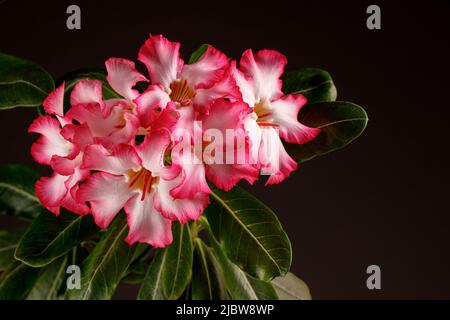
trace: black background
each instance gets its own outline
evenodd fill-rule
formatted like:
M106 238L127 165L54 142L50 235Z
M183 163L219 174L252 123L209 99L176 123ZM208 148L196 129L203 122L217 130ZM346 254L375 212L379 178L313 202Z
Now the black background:
M257 49L268 48L279 50L289 58L288 70L304 67L319 67L331 72L338 90L338 99L352 101L366 108L370 119L368 127L364 134L347 148L306 163L282 184L265 188L261 182L250 190L276 211L293 244L293 271L307 282L315 299L381 298L385 299L414 298L450 298L450 283L448 181L449 63L450 1L296 1L246 2L212 1L205 3L194 1L70 1L27 1L7 0L0 2L0 51L21 56L41 64L56 78L67 72L83 67L102 67L104 60L112 56L136 59L138 49L148 35L162 33L170 39L182 43L182 53L185 58L202 43L209 43L236 59L247 48ZM0 112L0 163L24 163L37 167L28 152L35 137L25 132L36 113L33 109L16 109ZM82 30L72 32L66 28L66 7L71 4L79 4L82 14ZM372 264L380 265L382 273L382 290L369 291L366 287L366 267ZM369 4L379 4L382 14L382 30L366 29L366 9ZM120 298L130 296L131 288L123 288Z

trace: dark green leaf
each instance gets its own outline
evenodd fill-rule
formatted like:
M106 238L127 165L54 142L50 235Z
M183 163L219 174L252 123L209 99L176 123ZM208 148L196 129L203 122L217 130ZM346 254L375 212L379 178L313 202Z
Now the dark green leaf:
M212 254L211 249L204 244L201 239L197 238L194 241L194 258L193 273L191 287L191 295L193 300L225 300L227 297L226 289L224 285L224 281L222 272L214 255Z
M51 76L40 66L32 62L10 55L0 53L0 109L9 109L17 107L38 107L46 97L54 88L54 82Z
M0 230L0 272L6 269L16 260L14 257L14 252L17 246L18 242L24 231L24 229L19 229L17 230Z
M42 212L32 223L22 238L15 252L15 257L19 260L31 266L37 267L44 266L66 253L73 248L83 240L97 231L91 215L81 216L62 210L59 217L47 211Z
M183 293L191 279L193 259L193 247L188 224L182 225L178 223L173 224L173 241L171 245L167 246L164 250L167 251L165 260L165 264L163 268L163 274L162 283L165 296L169 299L178 299Z
M26 300L54 300L58 299L58 292L65 278L65 274L68 257L67 255L54 261L50 264L41 270L38 278L32 289L28 295Z
M283 82L283 92L287 94L303 94L308 99L308 103L312 103L328 101L335 101L337 96L337 90L329 73L323 70L315 68L305 68L298 70L285 73L282 78Z
M285 144L286 150L293 158L299 162L303 162L313 158L344 147L359 136L365 129L368 119L367 115L363 108L355 104L348 102L323 102L307 105L301 110L299 118L303 124L313 127L322 129L317 137L308 143L300 145L296 144Z
M274 288L275 289L280 300L311 300L311 296L308 287L305 282L300 279L293 274L289 272L286 276L282 277L277 277L271 282Z
M31 219L37 216L43 209L40 202L34 192L34 185L39 176L34 170L22 165L0 165L0 212L3 212L23 218Z
M200 58L206 51L209 45L207 44L202 44L197 50L193 52L189 59L188 64L192 64L198 61Z
M211 198L211 203L205 212L214 233L224 249L227 255L232 261L249 274L263 280L270 280L277 276L286 274L290 270L291 260L291 246L288 238L274 212L256 198L238 187L226 192L214 189Z
M127 226L125 216L122 212L114 221L102 236L101 239L95 248L90 254L81 267L81 289L66 290L66 299L83 300L100 300L111 299L119 283L124 276L133 259L137 246L135 245L131 246L124 242L127 232Z
M164 249L159 249L155 256L152 260L148 268L142 285L139 291L138 296L138 300L166 300L167 298L164 294L162 286L163 280L163 270L166 265L165 260L166 262L167 251Z
M20 300L25 299L28 293L32 288L36 282L39 274L40 269L27 266L19 261L15 261L13 264L8 267L8 269L3 272L0 277L0 300Z
M147 253L150 246L143 243L139 243L131 263L130 267L129 267L125 276L122 280L123 282L131 284L137 284L142 283L145 276L148 265L147 260Z
M219 243L215 237L205 217L201 217L201 221L205 226L208 233L213 252L221 267L227 290L232 299L243 300L274 300L278 298L274 289L270 283L253 277L245 272L229 260L224 251L224 249Z
M188 225L181 225L177 223L173 225L173 240L172 244L163 249L159 249L152 261L148 269L138 295L138 299L145 300L154 300L177 299L182 295L191 279L193 259L193 247Z

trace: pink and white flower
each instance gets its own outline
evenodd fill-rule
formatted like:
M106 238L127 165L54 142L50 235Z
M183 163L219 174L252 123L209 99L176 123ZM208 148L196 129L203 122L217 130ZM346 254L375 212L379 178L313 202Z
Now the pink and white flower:
M194 117L196 112L207 113L211 104L217 99L221 98L240 99L240 93L231 74L227 57L210 45L196 63L186 65L179 55L180 43L172 42L160 35L156 36L150 36L141 48L138 55L138 59L145 64L148 70L152 84L136 101L139 116L143 122L148 121L149 110L159 109L163 110L169 101L175 102L182 118L187 119L180 121L179 126L192 130L192 125L190 119Z
M179 184L181 168L177 165L165 166L164 161L164 155L171 143L170 134L165 128L152 132L147 135L143 143L135 148L129 145L121 144L110 150L99 144L89 146L86 150L82 166L87 169L101 171L94 174L83 184L78 192L78 201L89 201L95 221L101 228L106 228L121 209L126 211L129 229L129 233L125 240L130 244L137 242L145 242L158 247L164 247L172 242L171 221L177 220L182 223L197 219L209 202L208 194L198 193L194 199L187 200L174 198L171 194L171 190Z
M253 184L263 170L271 174L266 184L275 184L285 179L298 165L289 155L284 148L281 138L290 143L306 143L319 134L319 129L307 127L298 121L298 113L306 103L306 98L300 94L284 95L280 78L287 62L286 58L276 51L262 50L254 54L250 49L243 53L239 68L222 53L209 45L196 63L185 64L179 55L180 44L158 35L149 37L140 50L138 57L147 67L151 83L142 94L135 87L138 82L150 82L137 70L133 61L113 57L106 61L107 81L121 98L103 100L102 81L83 79L78 81L70 95L70 109L64 113L65 83L52 92L43 103L47 115L38 117L29 127L29 131L41 135L30 151L38 163L50 166L54 172L51 177L42 177L36 184L36 194L46 208L59 216L61 207L82 215L91 212L97 225L106 229L122 208L126 212L129 232L125 240L130 244L144 242L161 248L172 242L171 224L174 220L183 223L198 219L209 203L210 188L207 182L211 182L227 192L243 179Z
M278 52L271 50L262 50L254 54L250 49L244 52L240 61L239 69L234 69L233 75L240 90L243 99L254 111L245 118L245 126L249 134L252 146L251 155L270 176L265 184L275 184L283 181L298 165L287 153L279 137L290 143L302 144L314 139L320 131L320 129L308 127L298 121L298 113L307 101L303 95L299 94L284 95L282 91L282 82L280 78L287 63L286 57Z
M30 132L41 134L37 142L32 145L31 153L33 157L37 162L45 165L49 165L53 168L54 172L51 177L43 177L36 182L36 195L47 209L59 216L61 206L69 210L78 214L87 214L90 210L85 204L81 204L76 201L76 193L78 189L78 183L89 176L89 171L80 168L82 158L80 154L86 134L83 127L74 128L70 121L65 117L63 109L64 89L64 83L55 90L44 100L43 105L47 115L38 117L30 126L28 130Z

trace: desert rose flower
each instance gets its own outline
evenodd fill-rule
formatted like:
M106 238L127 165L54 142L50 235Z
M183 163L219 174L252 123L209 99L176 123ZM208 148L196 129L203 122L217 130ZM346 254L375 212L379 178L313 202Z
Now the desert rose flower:
M243 53L240 62L239 69L234 69L234 77L244 100L254 111L248 115L245 121L245 126L250 138L252 146L251 154L253 159L261 165L270 176L265 184L276 184L284 180L297 167L297 163L288 155L279 137L290 143L304 144L316 137L320 130L303 125L297 119L299 111L307 102L305 97L300 94L284 95L281 90L282 86L281 76L287 63L286 57L278 52L271 50L262 50L254 54L250 49Z
M100 80L95 80L83 79L76 84L71 94L70 103L72 106L65 116L72 121L74 120L78 123L87 126L92 134L94 142L103 144L106 146L113 146L120 143L128 143L134 140L139 128L139 121L128 101L123 99L109 99L104 101L102 97L102 84Z
M79 203L75 199L79 181L83 180L89 176L89 171L80 168L82 157L81 152L85 142L90 140L90 133L86 131L85 127L76 127L72 125L70 120L65 117L63 109L64 89L64 83L51 93L43 102L43 107L48 115L41 116L34 121L30 126L28 132L38 133L42 136L32 146L31 153L34 159L40 164L49 165L53 168L54 172L51 177L43 177L36 182L36 195L45 207L52 212L59 215L61 206L73 212L80 214L85 214L89 212L89 208L85 204Z
M141 48L137 58L147 66L152 85L135 101L137 107L137 111L142 122L148 124L150 110L163 110L169 101L175 102L180 116L177 127L188 130L193 134L193 123L197 112L207 113L210 105L217 99L221 98L240 99L240 93L230 72L228 60L224 54L209 45L206 50L196 63L186 65L179 55L180 43L172 42L160 35L156 36L150 36Z
M176 165L165 166L164 161L164 155L171 142L170 132L165 129L159 129L148 134L143 142L136 147L124 144L118 145L110 150L99 144L89 146L86 150L82 166L87 169L100 171L90 176L77 193L79 201L89 201L96 224L103 228L107 227L122 208L126 211L129 230L128 235L125 239L127 243L144 242L159 247L164 247L172 242L171 221L177 220L182 223L197 219L209 202L208 194L198 193L194 199L177 199L171 196L171 190L179 184L181 177L181 168Z

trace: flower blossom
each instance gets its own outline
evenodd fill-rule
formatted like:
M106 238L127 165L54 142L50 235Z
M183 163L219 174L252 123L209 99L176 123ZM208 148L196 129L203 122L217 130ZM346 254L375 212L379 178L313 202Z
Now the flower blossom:
M271 50L261 50L255 54L249 49L243 53L240 62L239 69L234 69L234 77L241 92L243 101L247 103L253 110L245 120L245 126L251 141L251 156L270 176L265 184L276 184L284 180L293 171L297 168L297 162L292 159L286 151L279 137L290 143L303 144L315 138L321 129L308 127L298 121L298 113L307 101L303 95L299 94L284 95L282 91L282 82L280 78L287 63L286 57L277 51Z
M32 146L31 153L36 162L53 168L51 177L43 177L36 182L36 195L47 209L59 216L61 207L80 215L91 213L96 224L106 229L121 210L126 212L129 231L125 241L130 244L142 242L158 247L164 247L172 242L171 224L175 221L182 223L198 219L209 203L210 183L227 192L240 181L245 180L252 184L257 180L261 170L271 174L266 184L275 184L285 179L298 165L284 150L281 138L290 143L306 143L319 134L319 129L307 127L297 120L299 111L306 103L306 98L300 94L284 95L281 90L281 76L288 60L276 51L262 50L254 54L249 49L242 55L239 68L221 52L211 46L207 47L197 61L186 65L179 55L180 44L159 35L149 37L139 50L138 59L147 67L149 79L138 71L133 61L120 58L110 58L105 62L108 84L120 97L104 100L101 80L81 79L75 84L70 95L70 108L64 112L64 96L67 89L63 83L44 100L43 105L46 115L38 117L29 127L29 132L41 134ZM140 82L146 82L149 86L141 92L135 86Z

